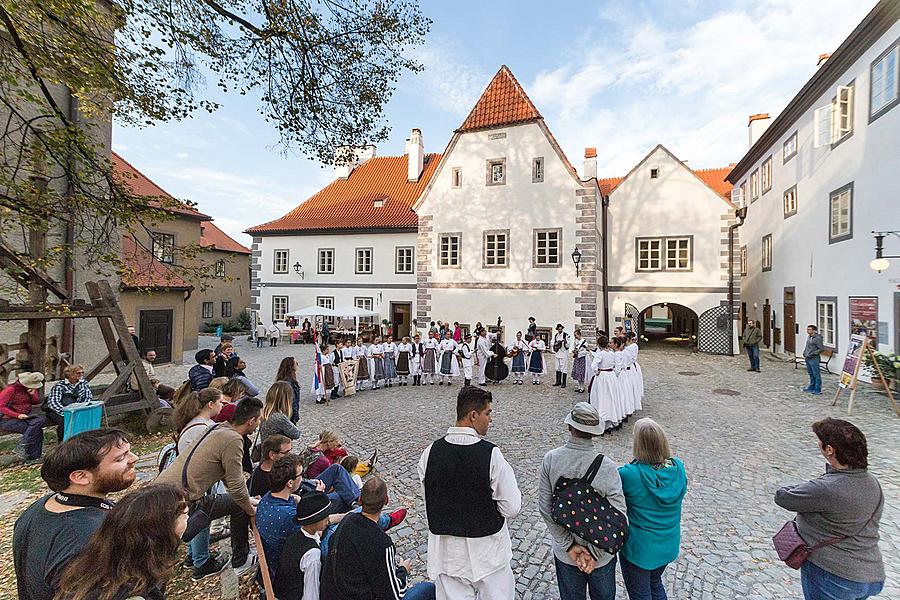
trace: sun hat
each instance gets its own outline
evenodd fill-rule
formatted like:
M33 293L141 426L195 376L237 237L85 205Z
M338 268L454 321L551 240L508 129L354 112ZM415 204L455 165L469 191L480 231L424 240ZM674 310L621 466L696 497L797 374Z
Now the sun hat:
M25 372L18 375L18 381L24 386L29 389L36 389L42 387L44 383L44 375L39 372Z
M604 432L604 425L601 421L597 409L587 402L577 402L573 408L564 420L564 424L571 426L580 431L593 435L602 435Z
M327 495L321 492L313 491L302 495L297 505L296 515L293 520L301 525L310 525L318 522L327 517L331 508L331 502Z

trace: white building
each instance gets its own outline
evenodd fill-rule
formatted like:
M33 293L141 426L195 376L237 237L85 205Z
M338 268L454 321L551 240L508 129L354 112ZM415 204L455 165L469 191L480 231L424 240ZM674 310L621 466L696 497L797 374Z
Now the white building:
M763 322L764 344L776 352L799 354L803 349L806 324L817 324L828 346L845 351L852 326L863 325L878 331L879 349L900 349L900 263L895 262L880 275L868 267L875 255L872 231L900 230L900 114L898 88L900 77L900 3L888 0L880 2L818 70L774 120L758 114L750 119L750 149L727 178L740 189L748 211L746 223L740 228L743 261L742 314ZM885 254L900 254L900 239L885 237Z

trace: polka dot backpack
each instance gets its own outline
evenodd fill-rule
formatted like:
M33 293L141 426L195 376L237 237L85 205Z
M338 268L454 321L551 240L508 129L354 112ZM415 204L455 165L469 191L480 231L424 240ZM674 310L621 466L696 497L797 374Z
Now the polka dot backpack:
M582 478L559 478L555 485L552 497L551 515L554 521L579 538L610 554L616 554L624 545L628 534L627 518L624 514L612 506L606 497L602 496L592 485L605 456L600 453Z

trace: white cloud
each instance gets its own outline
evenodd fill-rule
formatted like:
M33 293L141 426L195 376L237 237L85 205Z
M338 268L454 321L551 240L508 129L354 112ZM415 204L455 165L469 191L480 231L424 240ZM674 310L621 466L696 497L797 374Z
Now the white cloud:
M479 66L467 63L459 58L465 54L455 44L436 37L430 38L427 45L418 47L411 52L411 57L424 65L425 70L414 78L414 85L420 88L426 98L437 106L457 116L465 116L471 110L493 73L487 73Z

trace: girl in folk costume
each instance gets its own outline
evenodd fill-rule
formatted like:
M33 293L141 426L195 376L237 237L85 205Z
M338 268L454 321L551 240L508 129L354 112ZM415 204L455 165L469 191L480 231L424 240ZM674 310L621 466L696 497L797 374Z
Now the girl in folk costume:
M343 360L343 342L337 341L334 351L331 354L331 359L334 382L334 386L331 390L330 398L335 399L339 397L339 392L343 390L343 385L340 373L340 365Z
M424 344L423 366L422 370L423 374L427 376L431 385L434 385L434 376L436 368L439 343L435 336L436 334L429 333L429 338Z
M619 397L620 393L618 380L615 370L616 364L615 353L608 347L609 341L606 336L599 336L598 341L598 347L594 355L590 370L594 374L590 387L590 402L597 410L604 425L605 432L612 430L619 422L620 402Z
M356 341L356 344L353 348L353 358L358 361L357 374L357 390L365 389L366 382L369 380L369 363L365 346L363 344L363 339L359 336Z
M522 385L524 374L526 370L526 358L530 353L530 349L529 344L522 339L523 333L519 330L516 334L516 338L507 348L508 354L512 357L512 361L510 369L514 384Z
M471 334L466 334L464 342L458 346L458 354L461 360L465 385L467 386L471 384L473 370L474 354L472 347L472 338Z
M417 386L421 385L422 361L422 355L424 351L424 346L422 345L420 335L416 334L411 345L412 351L410 358L410 373L413 378L413 386Z
M371 361L370 364L371 369L370 376L373 382L372 389L378 389L378 382L385 378L384 371L384 349L380 338L376 337L373 343L369 346L368 355Z
M573 353L573 364L572 375L575 385L577 393L583 393L585 389L585 381L586 383L588 353L586 340L582 336L580 329L576 329L574 332Z
M392 337L388 335L387 342L383 345L384 367L384 376L387 382L387 387L392 387L394 378L397 377L396 361L397 357L397 346L394 342Z
M530 354L528 366L528 370L532 375L532 383L535 385L540 385L540 378L544 371L544 358L543 353L546 348L544 341L539 337L534 337L529 344Z
M642 370L637 360L639 349L637 342L637 335L633 332L629 332L626 337L626 351L631 353L633 361L632 365L635 372L634 380L635 386L635 410L642 410L642 402L644 395L644 383Z
M408 385L408 377L411 371L411 359L413 348L409 341L409 337L403 337L400 344L397 345L397 360L396 367L399 380L398 386L404 386Z
M445 338L439 343L440 359L440 371L441 377L438 385L442 385L446 382L450 386L452 383L452 378L459 375L459 368L457 356L458 345L452 338L452 333L449 329L445 331Z
M613 343L615 355L617 378L619 386L621 403L620 414L620 420L624 422L630 414L634 413L634 392L630 375L628 372L631 368L629 364L630 360L629 354L624 352L625 343L623 338L614 338Z
M312 392L316 397L316 403L321 404L326 402L327 394L334 386L334 374L331 363L330 349L327 344L317 348L318 360L316 367L317 372L313 382Z

